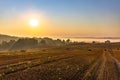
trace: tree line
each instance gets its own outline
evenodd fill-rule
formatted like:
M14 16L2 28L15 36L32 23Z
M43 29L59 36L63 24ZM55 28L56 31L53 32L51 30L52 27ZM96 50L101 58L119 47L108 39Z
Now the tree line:
M64 40L58 39L54 40L51 38L45 37L47 38L21 38L17 40L11 40L7 42L8 41L2 41L2 43L0 45L0 50L17 50L22 49L20 50L25 49L30 49L42 47L46 47L57 46L61 46L66 45L70 43L70 39Z

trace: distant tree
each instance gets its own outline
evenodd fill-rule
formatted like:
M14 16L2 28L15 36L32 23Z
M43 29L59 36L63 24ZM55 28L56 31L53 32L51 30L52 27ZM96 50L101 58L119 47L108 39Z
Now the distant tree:
M110 44L110 40L108 40L104 42L107 44Z
M67 39L66 42L69 43L70 43L70 39Z
M57 46L61 46L65 44L65 42L64 42L60 39L58 39L54 41L55 45Z
M70 39L67 39L66 42L66 44L69 44L70 43Z
M62 42L61 39L57 39L57 41Z
M5 41L4 40L1 44L0 49L5 50L9 50L11 47L15 42L15 40L10 40L9 42Z
M61 41L64 43L65 43L65 40Z
M46 41L43 39L42 39L39 44L46 45Z
M38 43L38 41L36 39L32 38L22 38L18 40L14 43L14 44L11 49L26 49L33 48L37 47Z

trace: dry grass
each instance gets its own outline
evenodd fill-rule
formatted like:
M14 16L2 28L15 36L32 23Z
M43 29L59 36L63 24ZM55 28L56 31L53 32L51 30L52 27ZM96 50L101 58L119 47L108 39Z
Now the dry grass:
M35 51L23 52L12 52L0 53L0 80L96 80L105 79L103 80L112 79L119 79L119 72L116 70L119 70L118 66L118 62L116 60L120 61L120 57L119 50L113 50L114 54L115 52L114 56L111 55L108 49L107 48L105 52L104 49L106 48L94 47L90 47L90 45L85 47L71 46L55 48L49 48L39 49ZM111 74L112 72L113 74L113 75Z

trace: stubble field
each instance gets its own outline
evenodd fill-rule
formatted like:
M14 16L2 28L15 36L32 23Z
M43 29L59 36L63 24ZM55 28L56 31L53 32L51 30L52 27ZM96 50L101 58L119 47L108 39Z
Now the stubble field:
M0 55L0 80L120 80L120 50L118 49L113 49L101 47L90 47L90 45L86 47L72 46L53 48L42 48L36 51L26 52L1 52Z

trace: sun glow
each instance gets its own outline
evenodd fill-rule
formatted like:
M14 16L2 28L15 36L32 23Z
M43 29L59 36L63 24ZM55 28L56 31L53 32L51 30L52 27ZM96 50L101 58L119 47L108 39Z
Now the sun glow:
M38 27L39 23L40 22L36 19L30 19L29 24L31 27Z

